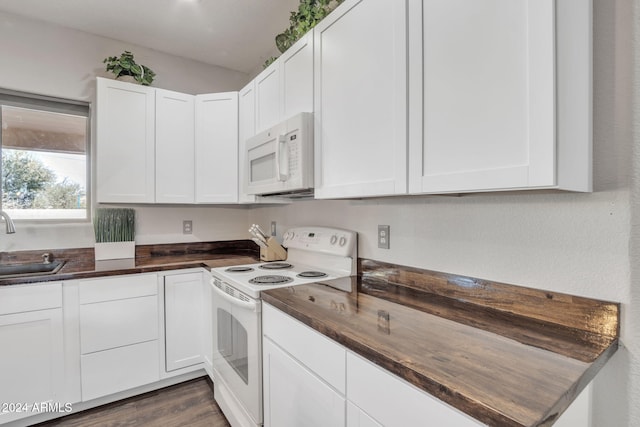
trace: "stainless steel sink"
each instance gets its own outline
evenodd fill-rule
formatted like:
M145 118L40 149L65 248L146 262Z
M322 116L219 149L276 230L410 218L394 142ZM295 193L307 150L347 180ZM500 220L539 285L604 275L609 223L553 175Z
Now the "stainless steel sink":
M48 263L40 262L17 264L0 264L0 279L18 277L35 276L53 274L57 273L61 269L64 264L64 261L53 261Z

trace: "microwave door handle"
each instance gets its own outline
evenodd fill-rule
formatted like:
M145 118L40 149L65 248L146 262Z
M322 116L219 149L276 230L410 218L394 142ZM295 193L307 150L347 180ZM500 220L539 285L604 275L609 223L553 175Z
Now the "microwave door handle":
M277 144L276 153L276 172L278 181L285 181L289 178L288 163L289 162L288 155L286 135L279 135Z

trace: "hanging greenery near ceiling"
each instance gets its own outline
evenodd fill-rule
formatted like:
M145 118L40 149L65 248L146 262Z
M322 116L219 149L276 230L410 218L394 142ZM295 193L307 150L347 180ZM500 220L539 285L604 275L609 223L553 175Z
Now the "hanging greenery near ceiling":
M282 33L277 35L275 39L276 46L281 53L283 53L339 5L345 0L301 0L297 11L290 12L290 26ZM265 68L273 62L277 58L273 57L267 60L264 65Z

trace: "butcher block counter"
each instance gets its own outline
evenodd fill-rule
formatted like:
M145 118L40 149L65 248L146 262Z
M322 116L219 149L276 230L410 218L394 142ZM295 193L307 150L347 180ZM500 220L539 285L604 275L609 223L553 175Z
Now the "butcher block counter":
M4 278L0 277L0 286L64 280L68 280L183 269L199 267L210 268L259 262L259 247L250 240L229 241L142 245L136 246L135 259L99 261L94 260L94 248L61 249L32 251L0 252L0 264L14 264L34 262L42 262L42 253L49 253L51 261L64 261L62 268L54 274Z
M619 333L619 304L603 301L361 259L358 276L313 284L270 290L262 293L263 300L358 354L454 407L489 425L504 426L545 426L553 423L617 350Z

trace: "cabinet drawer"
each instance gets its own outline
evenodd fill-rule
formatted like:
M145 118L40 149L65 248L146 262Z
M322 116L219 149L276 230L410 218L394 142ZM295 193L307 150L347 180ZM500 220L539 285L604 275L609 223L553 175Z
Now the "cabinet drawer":
M158 305L157 296L146 296L144 297L134 298L90 304L80 305L80 321L81 353L85 354L108 349L158 339Z
M151 383L159 380L159 354L158 341L156 340L81 356L82 382L82 400L86 401Z
M129 275L91 280L81 281L79 285L79 298L80 304L84 304L144 296L153 295L157 295L157 275L154 273L143 275Z
M49 283L37 285L31 284L26 285L4 286L0 288L0 315L32 311L62 307L62 287L60 282L55 283Z
M337 390L345 394L345 357L346 351L343 347L304 324L267 304L263 304L263 333L292 356L303 363L312 371Z
M437 426L464 427L480 426L484 425L387 371L365 360L349 351L346 356L347 364L347 398L379 423L387 427L397 427L425 425L425 420L430 420L428 425ZM394 402L391 406L388 402Z

